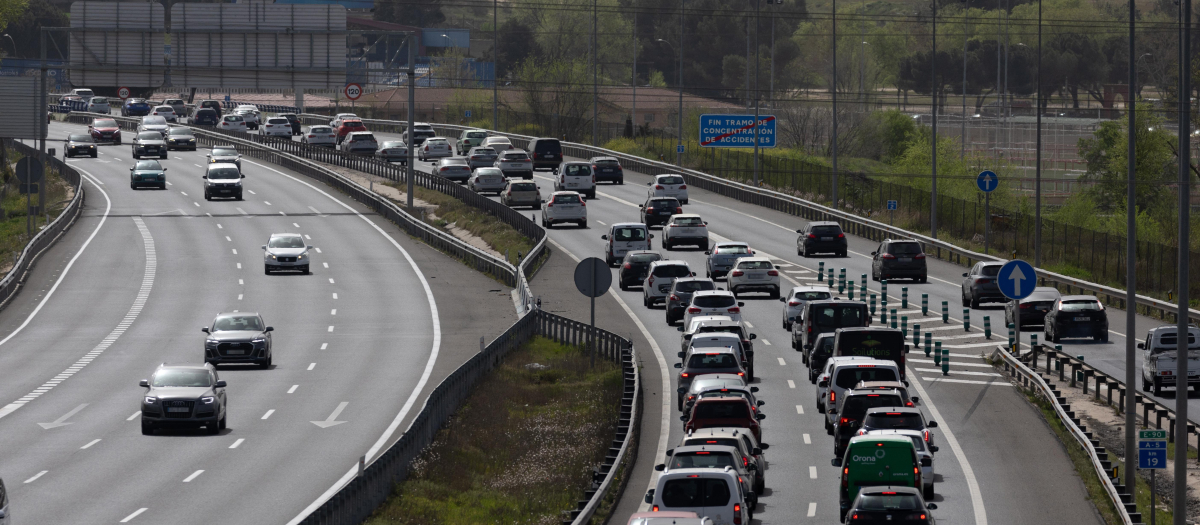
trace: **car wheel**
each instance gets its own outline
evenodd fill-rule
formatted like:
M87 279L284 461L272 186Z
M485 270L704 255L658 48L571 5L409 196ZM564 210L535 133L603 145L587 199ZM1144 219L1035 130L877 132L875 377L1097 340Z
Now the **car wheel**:
M970 301L969 307L973 309L978 309L980 304L980 303L977 299L973 298Z
M629 288L624 282L620 282L619 285L619 289L623 291L625 291L629 290Z
M218 431L223 430L227 428L227 415L223 415L220 419L218 423Z
M136 189L137 187L135 183L131 182L130 185L131 189L137 190Z
M619 179L618 179L616 183L618 185L623 185L624 183L623 178Z
M98 152L92 152L90 155L91 158L97 158L98 156Z
M1144 391L1149 391L1150 389L1150 383L1146 380L1144 376L1143 375L1141 383L1143 392Z
M143 435L153 435L154 429L153 423L142 419L141 424L141 430Z
M134 159L140 159L140 157L136 152L132 152L131 154Z
M965 294L965 292L964 291L961 295L961 305L964 307L968 307L970 304Z
M922 275L918 280L918 282L923 284L928 282L928 278L927 275Z
M211 196L207 193L205 193L204 197L206 201L211 201Z
M168 159L168 154L164 153L165 154L160 155L160 159Z
M242 201L243 200L243 196L240 192L236 197L237 202L238 201Z
M584 220L579 223L581 228L587 228L587 222L588 221Z
M830 423L829 424L828 418L825 418L824 424L826 432L829 435L833 435L833 428Z
M643 294L643 306L647 308L650 308L650 303L649 299L647 295Z
M165 190L166 188L166 184L164 183L162 184L160 184L159 187L160 190Z
M206 425L206 432L210 435L217 435L220 431L219 422L211 422Z
M685 199L681 201L681 204L686 205L690 202L689 201L688 199Z
M774 300L779 298L780 296L780 290L777 288L770 293L770 299ZM788 329L786 325L785 323L785 329Z
M302 272L305 275L311 275L310 267L308 266L304 266Z

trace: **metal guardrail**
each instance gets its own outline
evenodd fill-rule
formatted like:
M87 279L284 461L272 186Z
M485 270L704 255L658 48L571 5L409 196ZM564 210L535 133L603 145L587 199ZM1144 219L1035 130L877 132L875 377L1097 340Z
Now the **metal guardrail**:
M57 241L79 216L83 207L85 193L79 172L59 158L47 158L45 169L55 169L75 189L75 195L58 217L35 235L26 245L10 270L0 282L0 308L6 306L19 290L40 255ZM27 157L37 157L39 150L18 141L11 141L6 144Z
M1130 525L1141 522L1141 514L1136 512L1136 506L1132 496L1120 493L1110 477L1111 463L1108 459L1107 453L1083 426L1052 384L1048 384L1041 375L1029 368L1002 346L997 346L992 355L993 361L1002 361L1004 369L1013 377L1019 376L1023 385L1034 390L1050 403L1063 425L1087 453L1094 470L1102 482L1107 496L1120 517L1123 524Z

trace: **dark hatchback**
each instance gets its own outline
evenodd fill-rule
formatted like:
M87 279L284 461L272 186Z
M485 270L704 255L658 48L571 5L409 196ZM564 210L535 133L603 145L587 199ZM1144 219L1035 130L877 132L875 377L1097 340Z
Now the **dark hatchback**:
M815 384L818 376L822 373L828 360L833 354L835 334L831 333L819 334L811 349L801 351L806 354L806 359L809 369L808 376L811 384Z
M1018 308L1021 325L1043 325L1045 317L1052 307L1055 301L1062 296L1056 288L1050 287L1037 287L1029 296L1021 300ZM1005 304L1005 325L1012 324L1014 317L1014 303L1008 300Z
M848 245L845 235L838 222L826 221L824 222L811 222L796 232L800 234L797 240L797 255L807 257L811 254L824 253L831 253L843 257L847 256Z
M290 113L282 113L277 116L281 117L286 118L290 123L293 135L299 135L301 132L301 124L299 118L296 114Z
M1108 342L1108 322L1105 308L1095 297L1086 295L1063 296L1055 302L1045 316L1044 325L1045 338L1050 342L1058 343L1062 337L1090 337L1099 342Z
M876 281L898 278L910 278L922 283L927 281L927 272L926 257L921 244L913 240L896 240L886 239L880 243L877 251L872 252L872 279Z
M590 159L597 182L610 182L614 184L623 184L623 169L618 160L613 157L594 157Z
M666 225L669 221L673 214L682 213L681 205L677 199L673 198L651 197L643 204L639 205L641 220L647 227Z
M96 146L96 142L90 134L70 134L65 142L64 155L69 158L78 155L88 156L95 158L99 155Z
M220 119L220 114L215 109L201 107L203 108L196 108L190 118L190 123L193 125L200 125L215 126Z
M962 307L978 308L981 302L1007 302L1008 300L1000 291L997 279L998 274L1003 263L997 262L979 262L969 272L963 274L962 289Z
M832 418L835 422L832 428L832 433L834 437L834 452L836 457L841 458L851 438L856 435L869 410L875 408L904 406L903 396L897 391L880 391L874 390L863 392L849 390L840 398L838 409L830 409L830 414L837 416Z
M881 525L935 525L936 521L929 510L937 510L937 505L932 503L926 504L918 489L906 486L894 486L882 485L863 487L849 506L845 518L846 524Z
M648 268L651 262L662 260L662 256L659 253L651 251L631 251L626 253L622 261L618 274L618 282L620 289L627 290L630 286L642 284L647 276Z
M716 290L715 284L711 279L695 277L675 279L669 292L665 305L665 315L667 324L672 325L683 319L686 309L690 304L694 293L698 291Z
M746 377L746 372L733 350L712 348L704 348L705 352L690 352L683 363L675 363L674 367L681 370L678 375L677 409L682 411L685 394L689 389L692 380L701 375L712 374L735 374L741 377Z

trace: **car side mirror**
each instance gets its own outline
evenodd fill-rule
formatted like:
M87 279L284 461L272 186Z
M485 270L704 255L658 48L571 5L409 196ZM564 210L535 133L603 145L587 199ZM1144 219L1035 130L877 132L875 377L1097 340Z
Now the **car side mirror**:
M203 179L207 179L207 175L205 174L206 175L202 175L201 178Z
M914 404L918 404L920 402L920 398L917 396L912 396L910 399Z
M261 247L264 251L265 250L267 249L267 245L261 245Z
M682 416L679 416L680 421L686 422L687 420L688 422L688 416L684 415L680 415Z
M706 255L710 255L713 253L710 251L705 251L704 254Z
M658 471L660 472L665 470L665 464L659 464L654 467L655 472L656 471Z
M647 237L650 239L654 239L656 237L652 234L651 234Z
M270 332L274 331L274 328L271 326L267 326L264 331L265 332Z
M744 307L744 302L739 301L738 303L737 303L739 307Z
M203 327L202 326L201 331L205 333L210 333L210 329L207 327Z
M803 230L799 229L798 230L797 228L796 233L803 233Z
M638 204L639 209L640 208L644 208L644 204Z
M666 456L669 457L673 456L674 450L675 449L668 449L665 453Z
M206 157L210 158L213 156L210 154L206 154Z
M757 406L761 406L760 407L765 405L765 401L761 400L758 400L757 402Z
M831 461L831 465L834 467L841 467L843 461L839 458L833 458Z
M963 273L962 275L963 277L967 277L968 275L967 273Z
M752 393L756 393L759 391L759 387L751 386L750 388L750 392Z
M306 249L309 250L311 250L315 248L311 245L307 245Z
M838 411L836 408L829 408L827 412L828 414L835 415L839 412Z
M134 167L130 167L129 170L130 171L132 171L130 172L134 171L135 168Z
M761 445L760 447L756 447L751 450L751 454L754 455L760 455L762 454L762 450Z
M757 466L755 463L751 463L747 466L747 470L752 471L757 471Z
M243 179L247 177L243 174L241 174L240 177L241 178Z
M930 421L927 423L927 427L930 428L937 428L938 425L936 421Z
M680 387L676 389L678 393L685 393L687 389L683 387Z
M753 340L757 338L757 335L753 333L751 334L750 335L750 339Z
M144 379L139 381L139 386L142 387L149 387L149 385L148 380L147 380Z
M869 254L873 256L878 254L877 253L876 251L875 251L873 251Z
M675 365L674 363L674 368L681 369L682 369L682 363L676 363Z
M920 461L922 467L929 467L933 465L933 463L932 458L927 457L923 457Z
M703 225L707 226L707 224L708 224L706 220L705 222L704 220Z
M938 508L937 507L936 503L929 503L925 506L929 510L935 510Z
M784 297L779 297L778 301L781 302L786 302L786 298Z
M649 185L653 184L653 182L648 182L645 184Z
M215 388L223 388L227 387L227 382L224 380L218 380L214 385Z
M769 444L765 443L759 443L759 448L763 450L767 450L770 446Z
M680 326L678 328L677 326L677 331L682 332L684 331L684 327ZM685 339L689 339L690 337L689 335L685 335L684 337Z
M651 489L649 490L648 490L644 499L645 503L650 504L654 503L653 502L654 497L655 489Z

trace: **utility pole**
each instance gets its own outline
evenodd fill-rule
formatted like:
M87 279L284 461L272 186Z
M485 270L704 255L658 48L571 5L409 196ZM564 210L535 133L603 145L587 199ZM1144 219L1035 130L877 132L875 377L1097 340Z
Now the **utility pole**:
M632 133L635 138L637 134L636 94L637 82L637 60L639 49L637 37L637 11L635 7L633 14L633 23L632 28L633 56L632 79L631 85L632 87L632 105L630 119L633 128Z
M1041 79L1042 73L1042 0L1038 0L1038 37L1036 91L1037 90L1035 113L1036 111L1036 145L1035 188L1035 229L1034 234L1035 260L1034 267L1041 267L1041 186L1042 156L1042 113L1041 109L1042 89Z
M408 86L407 131L406 145L408 150L408 158L406 162L407 192L407 205L409 210L413 210L414 202L414 184L415 144L413 131L415 116L415 91L416 71L415 67L416 51L416 33L410 33L407 38L408 44Z
M1136 61L1130 61L1128 74L1129 82L1129 91L1126 98L1128 123L1127 140L1127 209L1126 274L1126 305L1136 305L1136 243L1135 202L1135 177L1136 161L1135 152L1136 138L1134 88L1136 84ZM1136 407L1135 396L1127 395L1125 402L1125 450L1129 451L1136 450ZM1137 370L1136 342L1134 337L1125 337L1126 355L1125 385L1134 385L1137 379ZM1129 56L1132 57L1135 51L1135 21L1136 9L1134 0L1129 0ZM1124 472L1126 494L1135 494L1136 482L1136 470L1128 466ZM1125 310L1127 327L1136 326L1136 308L1127 306Z
M933 1L932 33L932 58L931 62L932 84L932 134L931 149L932 171L931 198L931 237L937 239L937 142L938 138L937 129L937 120L938 94L940 86L937 79L937 54L936 38L937 0Z
M838 209L838 140L837 82L837 35L836 12L836 0L832 0L831 4L833 67L831 88L832 92L832 187L831 195L832 199L832 208Z
M598 4L598 0L593 0L593 22L592 45L593 94L593 121L592 146L599 146L598 94Z
M967 43L969 39L969 6L966 0L964 0L964 34L963 55L962 96L962 109L960 134L961 142L960 160L965 158L965 145L967 141L965 126L967 115L966 106L967 108Z
M1179 201L1178 240L1178 300L1177 325L1177 365L1176 378L1188 377L1188 359L1189 299L1189 279L1190 199L1190 166L1191 54L1191 0L1181 0L1182 13L1181 22L1182 35L1180 41L1179 127L1178 132L1179 170L1178 197ZM1173 520L1175 525L1185 525L1187 512L1187 445L1188 441L1187 424L1176 424L1175 438ZM1188 422L1188 396L1182 386L1178 386L1176 398L1176 421Z
M755 16L754 20L755 24L755 36L754 57L755 61L754 74L754 109L755 113L754 126L754 171L753 178L755 187L759 187L759 122L760 104L759 87L758 83L759 79L759 65L760 61L759 56L760 48L758 39L759 27L759 18L761 3L764 0L754 0L755 6Z
M499 58L498 37L498 0L493 0L493 111L492 130L499 130L500 128L498 121L498 87L499 75L498 62Z
M775 32L776 18L772 15L771 22L771 38L770 61L770 83L768 101L771 108L774 109L773 101L775 70Z
M746 47L745 70L745 97L746 107L749 108L752 103L751 98L750 69L750 21L749 16L747 16L745 25L746 31Z
M680 19L679 63L678 72L678 122L677 135L678 139L677 146L677 166L682 167L682 154L683 110L683 85L682 78L684 39L685 0L680 0L681 4Z

